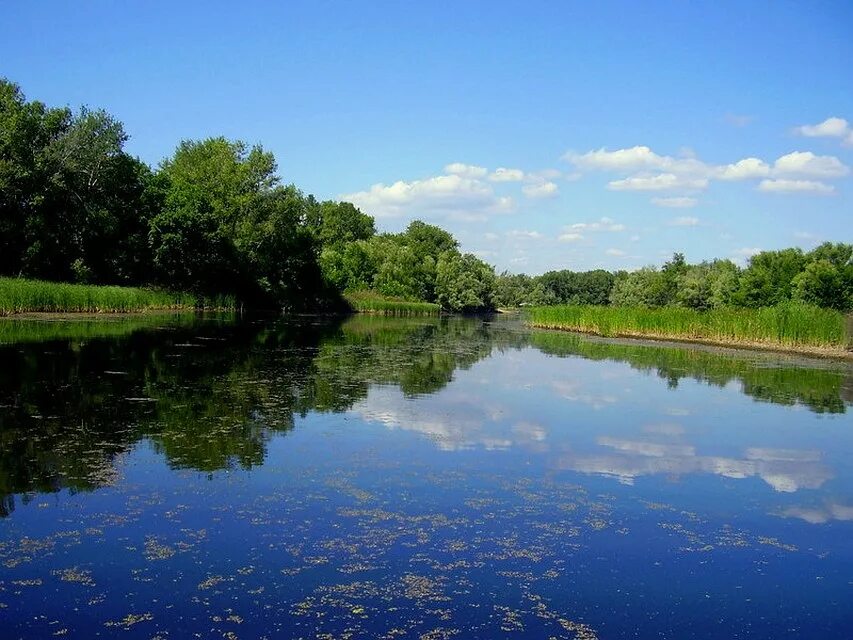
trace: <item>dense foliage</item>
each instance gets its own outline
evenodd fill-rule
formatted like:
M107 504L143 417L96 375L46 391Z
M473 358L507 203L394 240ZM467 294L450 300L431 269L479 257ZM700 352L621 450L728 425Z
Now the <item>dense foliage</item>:
M18 86L0 78L0 275L89 284L142 286L187 291L198 297L231 296L241 304L274 308L320 308L346 305L343 292L371 291L396 301L432 303L453 311L554 304L655 307L676 306L702 310L731 306L764 307L791 300L842 310L853 309L853 245L827 243L810 252L794 249L758 253L744 270L726 259L690 265L678 253L660 269L649 267L630 273L552 271L536 277L504 273L496 276L492 267L472 254L463 254L451 233L417 220L400 234L377 233L373 218L347 202L320 201L281 181L274 156L263 148L219 137L181 143L155 170L125 152L126 134L121 123L103 110L50 108L37 101L27 101Z
M127 137L120 122L103 111L52 109L36 101L28 102L16 84L0 79L0 275L82 283L158 286L204 295L227 294L253 306L316 308L343 304L342 291L372 289L385 296L412 302L440 302L449 310L470 310L490 306L494 275L493 269L473 256L460 254L456 240L442 229L415 220L403 234L376 234L373 219L347 202L319 202L291 185L282 185L274 156L260 147L220 138L183 142L155 171L123 151Z

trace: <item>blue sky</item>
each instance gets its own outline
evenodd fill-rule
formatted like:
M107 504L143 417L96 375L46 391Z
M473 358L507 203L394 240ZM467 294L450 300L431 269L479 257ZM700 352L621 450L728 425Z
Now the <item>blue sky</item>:
M847 2L594 2L239 2L88 2L5 2L0 21L0 74L20 84L28 97L54 105L103 107L123 121L130 137L127 150L154 165L172 152L180 139L221 135L261 144L276 154L282 178L321 198L348 198L376 217L379 229L396 231L417 217L452 230L464 247L502 269L535 273L554 268L629 268L660 263L676 249L692 261L719 256L743 260L753 251L796 245L808 248L824 239L853 242L853 3Z

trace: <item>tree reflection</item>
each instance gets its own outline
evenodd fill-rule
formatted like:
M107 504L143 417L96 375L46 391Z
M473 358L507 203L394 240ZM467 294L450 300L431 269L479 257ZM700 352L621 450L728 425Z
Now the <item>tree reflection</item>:
M655 372L673 387L686 377L721 386L740 380L743 392L757 399L784 404L801 403L818 412L844 412L851 388L849 370L758 365L753 361L708 351L593 341L569 334L527 331L512 323L456 318L403 319L357 316L345 320L317 319L238 320L178 317L124 322L99 335L96 327L75 328L60 324L53 340L44 325L35 329L22 322L23 340L0 348L0 516L12 512L16 499L59 490L86 491L112 483L116 474L116 460L144 439L174 468L187 468L210 472L234 466L249 468L263 463L271 436L292 430L295 417L314 412L344 412L366 397L372 385L396 386L408 397L435 393L450 383L456 370L468 368L498 350L532 346L548 354L623 361L638 369ZM7 325L3 339L13 339Z

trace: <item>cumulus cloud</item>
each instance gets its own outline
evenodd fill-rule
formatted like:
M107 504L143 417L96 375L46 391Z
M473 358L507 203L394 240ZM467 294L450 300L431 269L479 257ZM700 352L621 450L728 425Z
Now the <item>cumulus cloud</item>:
M567 228L573 231L590 231L595 232L599 231L620 232L625 230L625 225L614 221L614 220L608 217L601 217L598 221L585 223L574 223Z
M608 182L607 188L614 191L671 191L684 194L704 190L712 180L732 181L739 180L764 180L759 187L760 191L829 193L834 190L831 186L807 181L817 179L825 180L845 177L851 169L835 156L819 156L810 151L795 151L779 157L771 164L757 157L747 157L728 164L713 164L702 162L690 149L682 150L677 157L659 154L647 146L635 146L611 151L603 148L582 153L567 152L562 158L582 171L603 171L624 175ZM831 119L811 128L801 128L805 135L837 135L850 129L849 124L839 119ZM685 196L653 199L652 203L659 206L680 207L695 206L696 199Z
M487 168L457 162L446 165L444 168L445 173L470 178L483 178L488 172Z
M691 226L696 226L700 223L699 218L695 217L687 216L681 216L673 219L669 222L670 226L680 226L684 227Z
M805 125L795 128L795 133L807 137L828 137L841 138L843 143L848 146L853 146L853 127L846 119L838 117L830 117L822 122L815 125Z
M637 176L608 182L608 189L616 191L654 191L677 190L701 190L706 188L709 180L705 178L692 178L669 173L650 176Z
M690 197L654 197L651 201L654 205L671 208L689 208L693 207L698 203L697 199Z
M522 192L529 198L548 198L556 196L559 190L557 185L554 182L547 181L528 184L522 187Z
M489 180L495 182L522 182L525 178L525 174L522 170L518 169L499 167L492 172L488 177Z
M563 158L581 169L623 172L646 171L663 171L673 173L696 173L703 174L706 170L705 165L690 154L680 158L660 155L651 150L648 146L634 146L634 147L609 151L603 148L582 154L578 154L571 152L564 154Z
M716 176L723 180L737 180L764 177L770 175L770 167L763 161L757 158L751 157L717 168Z
M774 164L773 175L794 175L825 178L843 177L849 173L849 168L834 156L818 156L811 152L793 152L778 158Z
M558 238L559 241L568 243L577 242L583 240L583 235L579 233L573 232L568 232L561 234Z
M625 251L615 248L610 248L605 251L606 255L617 257L623 257L627 255Z
M364 211L378 218L401 216L405 214L424 216L432 215L457 217L465 219L481 219L488 214L512 211L514 204L511 197L498 197L489 186L481 181L455 174L450 174L408 182L400 180L388 186L382 183L373 185L369 190L340 195L341 199L352 203Z
M808 193L822 195L827 195L835 192L835 188L822 182L809 180L773 179L765 179L760 182L758 189L763 192L782 193Z

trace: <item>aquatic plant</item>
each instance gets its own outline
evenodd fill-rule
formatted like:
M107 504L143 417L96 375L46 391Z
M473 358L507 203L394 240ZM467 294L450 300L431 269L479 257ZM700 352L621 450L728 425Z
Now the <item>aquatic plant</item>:
M347 302L354 311L361 313L371 313L384 315L397 316L438 315L441 309L438 304L423 302L415 302L381 295L371 291L355 291L346 293L344 296Z
M612 337L621 336L683 339L737 345L747 345L790 348L813 348L835 350L843 350L850 347L850 338L846 332L844 315L839 312L799 303L785 303L777 306L756 309L728 308L700 311L677 307L650 308L603 306L558 306L530 308L527 312L528 322L535 327L570 330Z
M134 312L150 310L172 310L202 308L223 310L235 308L234 298L230 296L201 297L188 293L132 287L102 286L63 283L19 278L0 278L0 316L28 312L78 312L101 313Z

